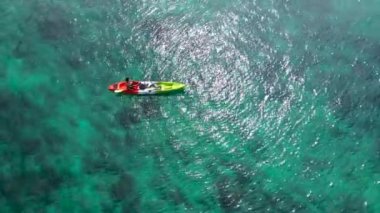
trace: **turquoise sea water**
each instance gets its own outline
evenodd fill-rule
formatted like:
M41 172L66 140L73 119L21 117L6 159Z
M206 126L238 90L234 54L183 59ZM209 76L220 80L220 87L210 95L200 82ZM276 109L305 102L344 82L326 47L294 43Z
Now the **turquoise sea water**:
M158 1L144 0L1 0L0 5L0 126L0 212L380 212L380 0L375 0L246 0ZM139 80L171 80L188 84L186 92L169 96L115 96L106 90L109 84L122 80L126 76Z

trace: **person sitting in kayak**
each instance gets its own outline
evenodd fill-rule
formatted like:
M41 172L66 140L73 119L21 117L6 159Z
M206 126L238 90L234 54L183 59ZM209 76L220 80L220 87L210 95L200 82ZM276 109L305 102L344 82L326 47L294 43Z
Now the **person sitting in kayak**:
M127 84L128 89L133 90L133 86L134 82L132 80L130 83L129 78L130 77L126 77L125 80ZM138 87L141 91L142 90L146 89L148 86L146 84L140 83L139 82Z
M127 86L127 87L129 90L133 90L133 81L129 81L129 77L126 77L125 79Z

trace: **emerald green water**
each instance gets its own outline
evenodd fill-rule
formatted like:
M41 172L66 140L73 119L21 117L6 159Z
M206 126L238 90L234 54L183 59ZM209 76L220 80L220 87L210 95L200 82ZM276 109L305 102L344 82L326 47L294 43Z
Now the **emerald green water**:
M0 5L0 126L0 212L380 212L380 0L324 0L320 1L304 0L283 1L265 0L239 1L215 0L196 1L72 0L1 0ZM122 80L126 76L139 80L168 80L182 82L188 84L186 92L169 96L115 96L106 90L109 84Z

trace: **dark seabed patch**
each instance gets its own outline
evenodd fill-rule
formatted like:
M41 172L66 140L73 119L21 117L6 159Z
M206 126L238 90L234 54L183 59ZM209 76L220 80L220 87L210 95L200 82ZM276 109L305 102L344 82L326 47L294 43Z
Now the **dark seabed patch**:
M135 182L132 176L126 173L121 175L120 174L119 180L112 185L111 188L112 197L116 202L121 203L123 212L139 212L140 204L139 199L136 193L134 183L135 185Z
M38 13L37 24L37 28L42 38L48 40L68 39L73 37L75 32L74 27L70 20L69 15L65 10L59 6L55 5L51 5L47 4L48 5L41 6L37 12Z

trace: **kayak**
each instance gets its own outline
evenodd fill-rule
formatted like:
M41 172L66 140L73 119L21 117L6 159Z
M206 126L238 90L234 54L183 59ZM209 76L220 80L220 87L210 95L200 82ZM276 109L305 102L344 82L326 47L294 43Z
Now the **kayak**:
M118 94L122 94L143 95L164 94L176 91L180 91L185 89L185 84L176 82L172 82L152 81L130 81L127 83L126 81L122 81L110 85L108 88L111 92Z

